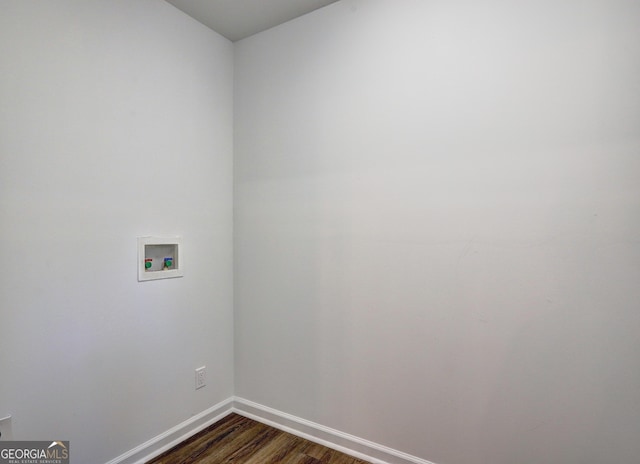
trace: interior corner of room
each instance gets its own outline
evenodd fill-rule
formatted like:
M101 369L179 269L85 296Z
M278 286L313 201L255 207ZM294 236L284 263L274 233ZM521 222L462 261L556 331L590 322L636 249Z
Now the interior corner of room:
M0 0L0 367L0 418L0 440L69 440L72 463L138 464L233 411L380 463L397 464L589 464L637 462L640 451L640 310L640 2L629 0L505 1L344 0L303 4L313 11L280 24L256 24L253 29L218 32L191 17L201 1ZM255 4L239 16L283 21L274 1ZM165 237L148 257L139 253L138 237Z

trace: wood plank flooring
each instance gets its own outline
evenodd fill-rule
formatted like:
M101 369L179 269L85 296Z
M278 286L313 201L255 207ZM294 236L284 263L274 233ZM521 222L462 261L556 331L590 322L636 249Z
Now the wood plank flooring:
M204 464L273 464L277 463L288 464L367 464L366 462L279 430L245 417L232 413L214 424L146 464L189 464L193 463Z

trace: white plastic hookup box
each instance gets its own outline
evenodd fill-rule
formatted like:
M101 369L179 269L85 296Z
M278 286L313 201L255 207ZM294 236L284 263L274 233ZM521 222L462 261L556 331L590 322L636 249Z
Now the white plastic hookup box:
M145 281L170 278L183 277L182 241L182 237L157 237L149 236L147 237L138 237L138 281Z

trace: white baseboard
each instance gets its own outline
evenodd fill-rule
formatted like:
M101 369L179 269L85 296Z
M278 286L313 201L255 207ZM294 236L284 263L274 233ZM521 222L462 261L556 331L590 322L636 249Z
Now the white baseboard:
M425 460L379 444L279 411L239 397L231 397L208 409L112 460L105 464L143 464L154 458L233 412L336 450L374 464L434 464Z
M280 411L237 397L233 397L233 411L239 414L328 447L374 464L434 464L423 459L372 442Z
M108 462L107 464L143 464L154 458L226 416L232 412L233 398L229 398L206 410L192 417L178 425L131 450Z

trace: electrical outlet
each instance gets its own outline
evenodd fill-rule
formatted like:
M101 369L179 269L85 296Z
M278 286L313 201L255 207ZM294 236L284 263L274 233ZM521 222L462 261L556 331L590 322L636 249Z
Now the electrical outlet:
M13 439L12 433L11 422L11 415L1 418L0 419L0 441L9 441Z
M206 366L202 366L202 367L196 369L195 372L196 376L195 377L195 386L196 390L201 388L205 386L206 384Z

